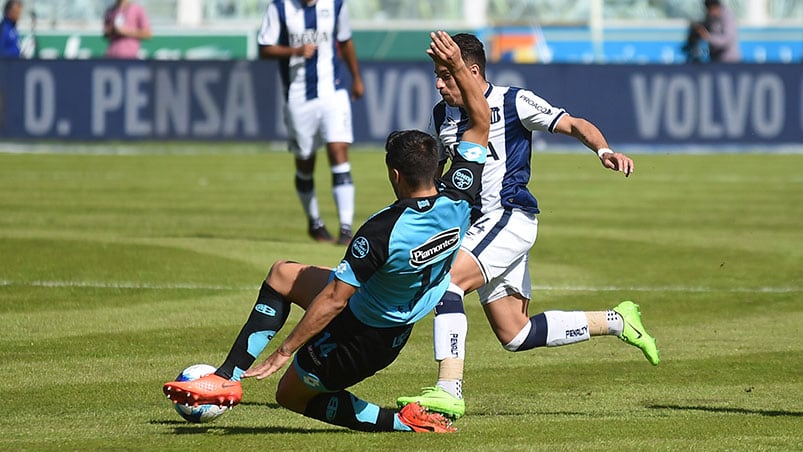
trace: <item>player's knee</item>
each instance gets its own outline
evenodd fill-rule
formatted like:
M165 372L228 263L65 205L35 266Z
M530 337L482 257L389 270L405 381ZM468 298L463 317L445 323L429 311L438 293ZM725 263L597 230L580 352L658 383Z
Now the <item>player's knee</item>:
M290 265L296 263L288 260L281 260L281 259L274 262L269 271L264 281L269 285L275 288L284 287L288 282L292 273L289 269Z
M265 279L265 282L270 283L272 279L275 279L277 274L280 270L278 269L288 261L280 259L274 262L271 266Z
M514 352L518 351L518 345L510 343L511 342L505 343L504 341L500 340L500 342L505 350L510 352Z
M529 350L538 347L542 347L547 345L547 325L545 315L542 313L530 318L517 333L509 334L501 334L497 331L497 336L505 349L509 351L516 352Z

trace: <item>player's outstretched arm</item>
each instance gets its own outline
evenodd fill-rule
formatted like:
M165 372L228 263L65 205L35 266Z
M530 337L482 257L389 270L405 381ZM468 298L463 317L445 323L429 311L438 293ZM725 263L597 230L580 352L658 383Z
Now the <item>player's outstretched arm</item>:
M624 154L612 151L602 133L594 124L582 118L574 117L567 114L560 119L555 128L555 132L571 136L583 143L588 148L597 153L603 166L609 169L621 172L627 177L634 172L634 164L632 160Z
M250 368L243 374L243 378L255 377L259 380L263 379L280 370L291 358L294 353L304 344L320 332L347 306L349 298L356 292L356 288L335 278L334 280L325 286L319 294L315 297L307 308L302 318L278 348L263 362Z
M469 118L469 124L462 136L462 140L486 146L488 141L488 136L490 124L490 110L481 85L475 80L471 73L471 68L467 67L463 59L459 48L448 33L444 31L430 32L431 39L430 48L426 51L436 64L441 64L447 67L454 78L463 98L464 106Z

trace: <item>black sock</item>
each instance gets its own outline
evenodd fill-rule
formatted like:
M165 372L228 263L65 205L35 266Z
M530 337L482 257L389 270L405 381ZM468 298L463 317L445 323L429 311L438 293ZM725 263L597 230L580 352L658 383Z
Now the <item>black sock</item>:
M285 323L290 311L290 303L265 282L263 281L256 303L247 321L241 330L225 361L217 370L215 374L227 379L239 380L242 373L252 365L256 358L267 346L270 341Z
M380 407L362 400L345 390L332 393L322 393L312 398L304 411L304 415L331 424L346 427L354 430L371 432L384 431L394 431L394 419L396 411Z

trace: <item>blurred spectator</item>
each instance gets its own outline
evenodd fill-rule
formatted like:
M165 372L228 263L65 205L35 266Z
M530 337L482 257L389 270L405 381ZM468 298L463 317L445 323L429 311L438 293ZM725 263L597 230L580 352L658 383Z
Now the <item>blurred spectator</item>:
M20 50L19 37L16 26L22 11L22 3L18 0L7 0L4 7L4 16L0 25L0 58L20 58Z
M706 15L703 22L692 22L686 43L683 48L689 62L702 62L702 50L700 46L700 40L705 41L708 45L709 58L711 62L739 62L741 58L738 41L738 26L734 15L731 10L722 4L720 0L704 0Z
M137 58L141 45L141 40L150 39L152 35L150 23L143 7L128 0L116 0L114 5L107 10L104 16L104 37L109 40L106 56L112 58Z

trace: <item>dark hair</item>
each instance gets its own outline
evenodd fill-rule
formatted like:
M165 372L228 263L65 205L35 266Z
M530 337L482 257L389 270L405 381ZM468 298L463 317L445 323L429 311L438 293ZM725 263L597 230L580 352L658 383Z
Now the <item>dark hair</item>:
M704 3L706 8L713 6L720 6L721 4L720 0L705 0Z
M8 13L12 8L14 6L18 4L22 4L20 0L7 0L4 6L4 15L7 15Z
M429 134L416 130L393 131L388 137L385 145L386 155L385 161L387 166L397 170L412 188L421 188L433 183L438 169L438 151L436 139Z
M481 74L485 79L486 59L485 51L483 44L475 35L466 33L460 33L453 36L452 38L460 49L464 62L468 65L476 64L479 68Z

